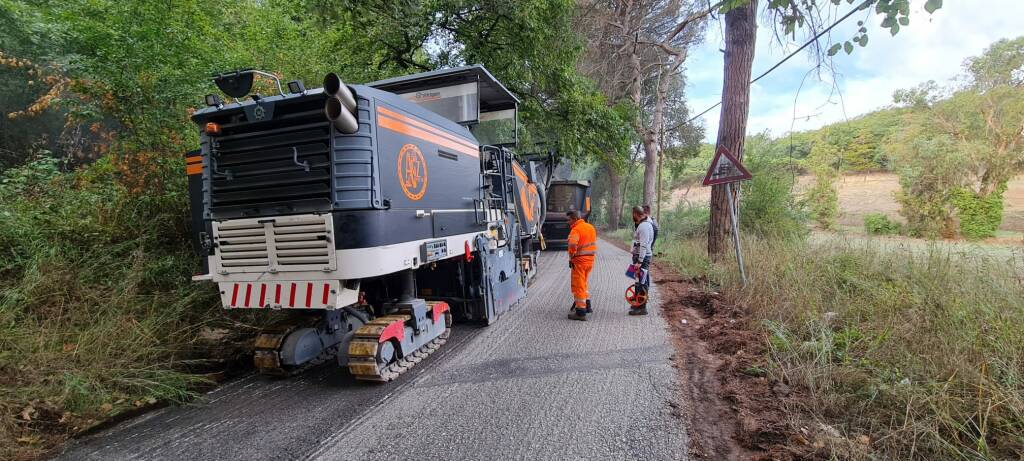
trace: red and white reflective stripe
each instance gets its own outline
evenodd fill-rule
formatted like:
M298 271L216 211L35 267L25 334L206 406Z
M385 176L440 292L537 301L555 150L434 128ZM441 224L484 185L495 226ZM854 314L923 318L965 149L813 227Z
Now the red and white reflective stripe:
M242 282L234 283L222 282L220 286L222 294L222 302L225 308L267 308L271 307L288 308L303 308L320 309L333 307L336 301L332 298L339 292L340 282L336 281L284 281L282 282Z

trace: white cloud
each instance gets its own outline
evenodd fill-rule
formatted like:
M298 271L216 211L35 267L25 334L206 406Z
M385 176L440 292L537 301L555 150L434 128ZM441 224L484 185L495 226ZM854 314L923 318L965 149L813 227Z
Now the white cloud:
M943 8L930 16L919 8L911 13L911 24L894 37L879 27L875 15L865 13L870 40L866 48L857 48L852 55L838 54L834 61L837 72L836 79L842 98L833 92L833 82L823 82L812 76L807 78L794 104L801 78L812 65L806 56L796 56L752 88L748 133L767 131L779 136L791 129L806 130L863 114L890 104L894 90L915 86L928 80L946 82L958 75L966 58L977 55L997 39L1016 37L1024 33L1019 27L1019 19L1024 10L1024 3L1019 0L960 0L945 2ZM719 101L722 81L721 28L711 24L706 42L693 52L688 66L689 106L696 113ZM794 46L774 44L770 29L759 28L753 75L758 75L782 58ZM852 37L862 16L858 13L833 32L834 39L839 41ZM719 111L715 109L702 117L707 130L706 141L716 139ZM799 120L793 121L794 107Z

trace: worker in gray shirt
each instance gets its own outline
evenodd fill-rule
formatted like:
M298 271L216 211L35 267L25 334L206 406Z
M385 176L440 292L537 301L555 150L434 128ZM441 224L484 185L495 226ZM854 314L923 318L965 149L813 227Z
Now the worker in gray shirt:
M636 228L633 238L632 257L633 264L640 266L636 272L636 294L646 297L648 293L650 285L649 269L653 255L652 248L655 233L654 226L643 209L638 206L633 208L632 215ZM638 306L631 306L629 315L647 315L646 302Z
M654 251L654 246L657 240L659 233L659 226L657 222L654 218L652 214L652 210L650 205L643 205L643 209L647 218L651 223L653 227L654 232L653 237L651 244L651 248L652 254Z

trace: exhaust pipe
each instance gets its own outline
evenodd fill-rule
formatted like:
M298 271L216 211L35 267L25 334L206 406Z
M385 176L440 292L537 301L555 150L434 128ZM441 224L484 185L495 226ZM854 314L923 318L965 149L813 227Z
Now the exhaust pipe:
M352 134L357 132L359 128L359 124L354 115L345 108L342 102L338 97L332 96L328 96L325 105L325 114L328 120L331 121L335 128L342 133L347 134Z
M352 134L358 131L359 125L355 115L357 105L354 96L347 86L346 86L335 73L330 73L325 76L323 88L327 96L324 111L327 118L334 126L339 131L345 134Z
M351 91L341 80L337 74L330 73L325 76L323 87L326 94L338 97L350 113L356 113L357 107L357 103Z

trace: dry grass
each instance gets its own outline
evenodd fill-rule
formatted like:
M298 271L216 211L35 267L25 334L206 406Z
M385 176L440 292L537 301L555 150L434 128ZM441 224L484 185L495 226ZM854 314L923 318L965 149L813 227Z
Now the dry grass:
M1017 261L986 257L966 259L937 247L927 251L901 251L890 248L837 242L768 242L752 239L744 243L751 282L746 288L739 286L734 265L710 266L705 258L703 241L673 242L663 247L669 259L688 275L709 277L729 300L750 310L769 344L773 378L807 389L812 397L794 413L810 415L810 427L819 427L831 442L831 450L839 459L1024 459L1024 290Z

